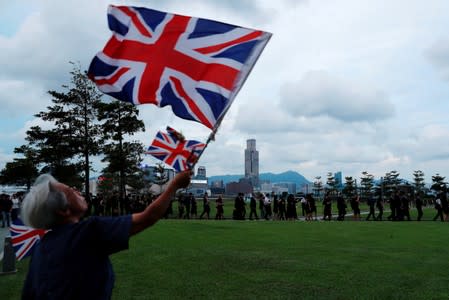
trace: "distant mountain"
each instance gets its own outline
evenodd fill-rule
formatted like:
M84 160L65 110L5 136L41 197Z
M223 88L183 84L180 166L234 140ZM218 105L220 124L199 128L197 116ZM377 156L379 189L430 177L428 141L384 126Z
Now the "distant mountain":
M287 171L279 174L269 173L262 173L259 175L259 179L265 181L270 181L271 183L288 182L292 182L296 183L298 187L306 184L310 184L311 182L307 180L304 176L294 171ZM226 184L230 182L238 182L240 178L245 177L242 175L219 175L215 176L209 176L209 183L222 180Z

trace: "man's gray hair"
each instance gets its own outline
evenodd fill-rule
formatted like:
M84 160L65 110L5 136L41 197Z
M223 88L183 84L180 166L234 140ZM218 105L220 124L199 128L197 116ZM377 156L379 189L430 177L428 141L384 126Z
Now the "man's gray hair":
M23 201L21 209L21 217L25 225L35 228L44 229L49 229L56 225L59 218L57 212L66 210L68 206L68 202L64 193L55 189L52 185L59 182L54 177L49 174L43 174L38 177Z

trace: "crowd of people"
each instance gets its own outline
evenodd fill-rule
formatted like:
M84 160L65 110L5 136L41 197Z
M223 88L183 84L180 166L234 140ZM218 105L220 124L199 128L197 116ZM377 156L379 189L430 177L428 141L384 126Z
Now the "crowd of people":
M440 192L434 199L424 201L422 195L416 195L413 202L410 200L410 196L403 191L395 191L389 198L385 200L381 197L368 196L362 201L367 204L369 211L367 215L363 217L365 220L380 221L384 220L395 221L411 221L410 210L413 204L417 212L417 221L421 221L423 217L423 208L429 205L433 205L436 211L433 220L449 221L449 208L446 192ZM308 194L302 197L296 197L292 194L286 195L280 195L259 193L253 194L249 197L249 210L248 219L251 220L263 219L268 220L295 220L302 219L306 221L318 220L317 201L312 194ZM322 217L319 219L329 221L333 220L340 221L344 221L349 214L349 220L363 220L360 207L362 200L358 193L346 200L341 192L331 196L331 192L326 192L322 201ZM232 217L237 220L242 220L246 219L247 213L247 204L243 193L239 193L234 201L234 207ZM390 213L385 219L384 214L384 206L388 204ZM332 211L335 204L337 211Z
M245 197L244 193L239 193L234 199L231 218L235 220L303 220L307 221L318 220L334 220L338 221L351 220L362 220L360 207L362 200L358 194L346 200L341 193L332 194L326 191L322 200L316 200L312 193L300 197L289 194L277 195L273 193L254 193ZM428 205L433 205L436 211L433 220L448 221L449 217L449 207L446 193L442 192L430 201L423 199L422 195L416 195L413 201L410 201L410 196L403 191L397 191L385 200L380 197L365 197L362 201L367 204L369 211L362 219L377 221L387 220L394 221L411 220L410 207L414 206L417 212L416 220L421 221L423 217L423 208ZM131 214L143 211L157 196L149 194L133 194L120 197L118 192L89 196L87 215L104 216L115 216ZM209 195L205 192L199 201L192 193L182 193L177 195L177 213L173 209L172 201L164 216L166 218L191 219L212 219L221 220L225 219L224 210L224 201L221 195L215 198L212 203ZM0 195L0 208L3 227L7 226L18 217L21 202L25 193L21 192L10 195L4 193ZM389 207L389 215L384 218L384 206ZM322 203L322 211L318 212L317 201ZM198 202L202 203L202 209L199 213ZM212 214L212 206L215 206L215 214Z
M9 227L13 221L17 219L19 215L20 205L24 196L24 192L18 192L11 195L6 193L0 194L0 208L2 224L2 228Z

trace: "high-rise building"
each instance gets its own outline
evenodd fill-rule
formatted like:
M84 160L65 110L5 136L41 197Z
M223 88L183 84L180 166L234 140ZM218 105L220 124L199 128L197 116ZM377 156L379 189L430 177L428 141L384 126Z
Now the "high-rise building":
M200 177L206 178L206 167L202 166L199 166L197 170L197 176Z
M342 172L340 171L335 173L334 172L335 184L336 188L339 190L341 190L343 187Z
M253 186L258 186L259 184L259 154L257 150L256 149L256 140L254 139L248 139L247 142L247 147L245 150L245 178L249 180Z

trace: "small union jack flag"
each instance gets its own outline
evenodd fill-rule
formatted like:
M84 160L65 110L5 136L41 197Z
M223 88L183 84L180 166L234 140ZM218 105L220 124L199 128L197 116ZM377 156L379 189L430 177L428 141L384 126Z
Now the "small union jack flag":
M167 133L159 131L145 154L149 154L171 166L178 172L191 169L191 165L193 165L199 157L205 148L206 144L193 140L185 140L181 134L175 130L167 126Z
M20 260L32 253L32 250L36 243L48 230L36 229L25 226L20 219L15 220L10 228L11 238L12 244L16 254L16 259Z
M88 74L101 91L123 101L139 104L149 103L162 107L169 105L178 117L199 122L212 129L216 128L233 101L272 34L263 31L250 29L211 20L173 14L140 7L112 6L108 7L108 25L113 34L102 51L93 58L89 68Z

